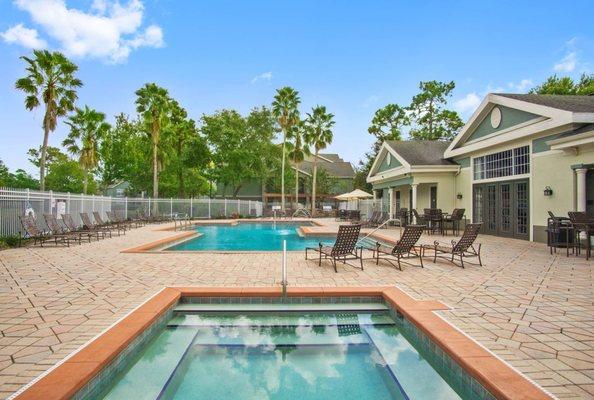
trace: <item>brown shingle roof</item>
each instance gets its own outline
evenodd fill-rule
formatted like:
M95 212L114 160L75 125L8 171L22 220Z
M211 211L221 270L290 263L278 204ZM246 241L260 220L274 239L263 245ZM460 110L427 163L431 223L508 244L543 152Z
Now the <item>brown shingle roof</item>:
M540 105L573 112L594 112L594 96L562 95L551 95L529 94L520 94L498 93L494 93L496 95L527 102Z
M411 165L455 165L455 163L443 158L444 152L450 144L452 142L446 141L425 141L415 140L399 141L391 140L386 142L387 144Z
M336 154L332 153L326 154L319 154L319 156L317 164L319 169L325 169L331 177L347 177L351 178L355 176L355 172L350 162L346 162ZM299 169L309 174L312 174L313 166L313 160L314 156L310 156L300 164ZM331 162L324 160L325 159L331 160Z

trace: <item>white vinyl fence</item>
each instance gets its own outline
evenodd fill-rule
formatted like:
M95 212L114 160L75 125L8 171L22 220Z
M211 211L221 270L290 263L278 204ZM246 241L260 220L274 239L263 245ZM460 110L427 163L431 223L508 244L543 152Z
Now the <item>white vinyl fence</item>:
M177 216L185 218L202 219L229 217L235 214L246 216L262 216L262 203L257 201L232 199L221 199L199 198L182 199L172 198L167 199L135 198L118 198L114 197L38 191L23 189L0 188L0 236L13 235L18 234L21 230L21 225L18 217L27 214L33 214L42 229L46 229L43 213L52 214L60 218L62 214L71 214L77 224L82 225L80 216L81 212L91 213L97 210L104 218L107 211L113 211L128 218L136 217L139 211L147 214L166 216Z
M371 215L375 211L380 211L389 212L389 205L386 199L367 199L363 200L356 200L340 202L338 209L359 210L362 216L367 216Z

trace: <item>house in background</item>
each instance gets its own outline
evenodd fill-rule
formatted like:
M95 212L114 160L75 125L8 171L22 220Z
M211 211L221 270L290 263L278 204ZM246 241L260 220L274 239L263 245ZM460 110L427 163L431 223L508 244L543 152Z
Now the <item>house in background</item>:
M566 216L568 211L576 210L594 213L594 96L571 96L524 94L488 94L453 142L391 141L383 143L366 180L372 184L376 198L381 197L393 214L400 208L439 208L449 213L455 208L465 208L467 219L483 223L482 233L545 242L548 211L560 216Z
M107 187L105 191L105 195L108 196L118 198L123 198L127 196L127 192L130 187L130 183L126 181L118 181Z
M319 185L324 193L315 193L319 209L323 204L336 205L334 196L353 190L355 172L352 165L348 162L343 160L338 154L328 153L319 154L317 164ZM272 185L270 181L263 185L262 180L258 178L252 178L243 182L235 197L232 188L221 184L216 184L216 197L237 198L245 200L252 200L263 201L265 205L281 204L281 193L269 189L280 186L280 184ZM303 205L311 205L311 180L313 172L313 162L315 155L310 155L299 166L299 203ZM295 201L295 181L285 181L285 196L287 205ZM295 170L295 164L290 166Z

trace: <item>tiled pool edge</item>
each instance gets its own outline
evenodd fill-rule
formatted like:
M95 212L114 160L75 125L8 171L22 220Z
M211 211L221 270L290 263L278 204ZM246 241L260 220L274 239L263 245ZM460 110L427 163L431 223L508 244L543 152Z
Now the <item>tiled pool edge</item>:
M416 300L396 287L303 287L289 289L288 296L292 298L342 298L379 297L401 314L422 333L420 340L425 340L427 345L434 344L454 361L485 389L499 399L551 399L550 395L520 374L511 367L444 320L433 311L449 309L444 304L435 301ZM241 298L268 298L281 296L281 289L274 287L231 288L209 287L168 287L159 292L99 336L16 394L13 398L20 400L44 398L49 399L67 399L73 397L119 356L150 327L155 325L181 298L188 297L218 298L222 297Z

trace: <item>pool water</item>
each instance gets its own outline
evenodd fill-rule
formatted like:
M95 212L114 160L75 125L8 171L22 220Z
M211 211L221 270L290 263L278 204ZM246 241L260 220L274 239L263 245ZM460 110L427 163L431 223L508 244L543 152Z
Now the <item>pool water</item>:
M319 243L334 244L334 237L302 237L298 235L297 230L299 226L310 225L306 223L298 223L284 222L282 223L240 223L236 225L213 225L197 226L196 231L202 235L164 249L168 251L194 251L215 250L222 251L226 250L233 251L281 251L283 240L287 240L287 251L304 250L307 247L318 247Z
M388 311L374 309L355 311L256 312L250 311L186 312L182 310L174 313L166 326L114 381L113 385L104 391L100 397L104 399L297 399L463 399L470 398L456 392L402 334L398 323Z

